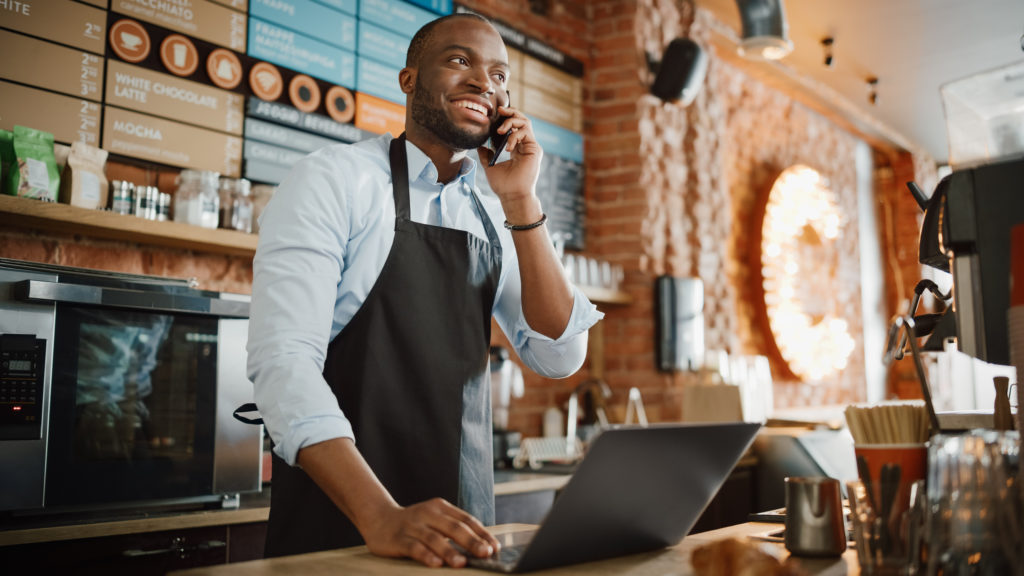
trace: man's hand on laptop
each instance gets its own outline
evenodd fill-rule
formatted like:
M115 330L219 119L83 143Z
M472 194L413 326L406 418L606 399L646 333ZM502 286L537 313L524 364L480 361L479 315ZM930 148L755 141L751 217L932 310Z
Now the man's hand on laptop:
M500 544L476 518L441 498L436 498L407 507L390 507L361 529L368 548L375 555L390 557L409 557L427 566L438 567L446 564L452 567L464 567L468 559L453 544L480 557L489 557L500 548Z

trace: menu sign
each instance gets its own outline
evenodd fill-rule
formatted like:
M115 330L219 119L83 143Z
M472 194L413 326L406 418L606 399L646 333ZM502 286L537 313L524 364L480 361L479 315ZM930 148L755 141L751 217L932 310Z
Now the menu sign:
M582 104L582 80L537 59L528 56L523 58L523 82L532 86L539 88L564 101L578 106Z
M240 173L242 138L178 123L116 108L104 106L103 147L110 152L180 167L215 171L230 177L238 177Z
M537 194L549 218L548 228L551 233L560 233L567 238L566 245L572 248L584 249L584 233L583 168L581 164L552 155L544 154L537 184Z
M117 61L110 60L106 80L106 103L115 105L151 114L188 122L238 135L242 134L244 99L241 95Z
M213 2L244 12L248 10L248 0L212 0Z
M245 134L247 143L252 139L267 143L274 143L298 151L308 153L330 145L337 144L338 141L315 135L307 132L248 117L245 121Z
M358 62L358 69L355 86L356 90L382 98L403 106L406 102L406 95L402 92L399 82L399 76L400 70L365 58L359 57Z
M257 118L280 124L297 128L344 142L355 142L368 138L367 134L355 126L336 122L330 118L319 114L305 113L287 105L259 100L258 98L250 97L247 103L247 117Z
M316 0L319 2L337 9L352 15L357 15L358 0Z
M101 100L100 81L102 77L104 60L99 56L11 32L0 30L0 44L8 54L18 56L0 57L0 77L14 81L96 101Z
M523 97L519 103L524 113L530 116L534 116L575 132L582 132L582 119L580 107L553 96L549 93L529 85L525 85L521 87Z
M98 54L105 54L106 11L69 0L23 0L16 2L9 0L0 0L0 10L3 14L3 27L49 40L55 41ZM5 57L13 53L5 49Z
M251 17L248 55L266 61L347 87L353 86L355 79L355 53L339 48Z
M367 22L360 22L358 36L358 48L359 56L372 59L398 69L404 68L406 57L411 39L409 38L373 25Z
M111 10L197 38L238 51L244 51L246 43L246 17L243 13L206 0L164 0L160 1L146 0L114 0Z
M81 141L95 146L99 145L99 131L101 108L99 104L46 91L0 81L0 128L12 131L14 124L25 125L52 133L56 141L66 143Z
M423 25L435 19L436 15L401 0L361 0L359 4L359 18L373 23L394 31L411 38Z
M244 141L243 156L247 161L251 160L283 166L292 166L301 160L305 154L288 149L248 139Z
M532 123L535 137L545 152L545 155L550 154L582 164L583 160L583 139L582 134L568 130L540 119L534 119Z
M521 50L527 55L543 60L572 75L578 77L583 77L583 63L579 60L572 57L544 43L497 19L489 18L490 22L502 37L507 47ZM455 5L453 10L457 13L473 13L474 11L464 5Z
M377 134L390 133L395 136L404 132L406 111L404 106L363 93L358 92L355 99L356 103L356 112L355 123L358 128Z
M299 31L306 35L351 51L356 51L356 20L353 16L344 14L311 0L252 0L250 15L278 24L289 29Z
M273 184L278 184L284 180L291 169L290 167L256 161L250 159L245 161L244 177L252 181Z

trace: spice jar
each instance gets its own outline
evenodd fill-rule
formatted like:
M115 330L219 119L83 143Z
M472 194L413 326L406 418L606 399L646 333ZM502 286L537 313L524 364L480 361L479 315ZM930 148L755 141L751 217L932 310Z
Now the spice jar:
M217 228L219 209L218 181L219 177L218 172L191 170L182 170L177 179L177 189L174 196L174 221L181 222L206 228Z
M253 202L251 196L251 186L249 180L243 179L221 178L219 187L221 204L220 213L220 227L250 233L252 229L253 213Z

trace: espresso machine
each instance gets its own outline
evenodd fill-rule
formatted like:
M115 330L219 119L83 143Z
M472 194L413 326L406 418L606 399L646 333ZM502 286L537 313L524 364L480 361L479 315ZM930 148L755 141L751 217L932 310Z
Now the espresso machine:
M992 378L1003 375L1016 382L1016 371L1011 365L1007 314L1010 302L1010 271L1011 229L1024 221L1024 61L948 83L941 88L946 118L951 172L941 180L930 197L913 183L907 184L924 213L919 242L919 263L948 274L952 286L946 294L929 278L918 283L909 309L914 337L928 337L921 347L937 409L950 411L992 410L995 394ZM917 305L926 290L947 304L944 311L917 315ZM897 341L891 337L886 358L900 358L907 334Z
M1024 157L954 171L940 182L931 197L927 199L912 185L915 197L925 212L919 244L919 261L923 264L951 274L952 290L943 295L934 283L925 280L918 284L910 311L913 315L920 297L926 289L950 304L941 313L914 315L915 337L928 336L921 349L928 360L931 384L938 409L951 410L991 409L995 398L992 380L996 375L1017 379L1010 360L1007 315L1009 304L1010 236L1012 227L1024 222Z

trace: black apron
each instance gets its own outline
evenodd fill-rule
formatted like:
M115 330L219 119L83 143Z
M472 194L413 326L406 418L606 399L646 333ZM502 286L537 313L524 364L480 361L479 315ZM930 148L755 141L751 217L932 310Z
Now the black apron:
M363 305L329 346L323 373L353 427L357 449L395 500L403 507L439 496L463 508L488 525L493 523L493 471L488 356L492 308L500 276L501 250L499 239L475 192L470 191L486 232L488 242L464 231L412 222L410 215L407 154L404 134L391 142L389 153L396 215L394 242L383 269ZM356 528L305 473L274 455L271 506L265 553L269 557L364 544Z

